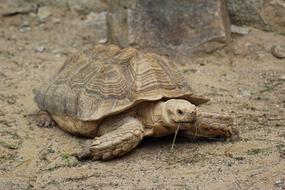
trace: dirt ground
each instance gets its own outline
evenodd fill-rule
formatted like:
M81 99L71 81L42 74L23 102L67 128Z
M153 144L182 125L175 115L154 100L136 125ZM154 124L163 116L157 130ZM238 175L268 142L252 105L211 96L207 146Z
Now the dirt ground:
M285 36L252 29L250 33L244 36L234 36L232 64L229 57L221 50L215 53L185 59L179 66L192 85L195 92L211 97L211 102L201 107L202 110L231 113L241 131L241 140L237 142L229 142L208 140L188 139L179 136L175 144L175 149L170 151L173 136L162 138L147 138L133 151L127 155L107 162L99 161L78 162L72 154L80 150L85 140L66 134L56 127L48 128L40 128L36 126L36 114L38 109L33 100L35 90L59 69L67 56L76 51L95 45L94 28L84 25L84 17L79 17L70 13L57 10L53 10L52 15L44 22L40 21L33 15L18 15L0 18L0 172L0 189L135 189L226 189L230 190L249 189L285 189L285 59L281 60L272 56L270 52L272 45L285 43Z

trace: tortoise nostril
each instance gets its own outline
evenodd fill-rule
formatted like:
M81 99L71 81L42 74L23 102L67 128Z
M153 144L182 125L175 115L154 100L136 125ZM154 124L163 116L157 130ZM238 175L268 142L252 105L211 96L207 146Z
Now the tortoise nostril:
M183 111L180 109L178 109L177 112L179 115L183 115Z

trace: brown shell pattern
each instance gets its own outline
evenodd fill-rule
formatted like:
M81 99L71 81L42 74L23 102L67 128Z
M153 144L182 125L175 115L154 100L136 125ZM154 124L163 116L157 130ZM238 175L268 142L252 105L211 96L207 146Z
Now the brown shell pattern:
M40 88L35 96L35 100L41 109L53 113L62 113L74 116L81 120L97 120L114 113L118 113L130 108L143 101L153 101L165 98L176 98L180 97L195 101L195 97L192 95L190 87L174 64L164 57L150 53L144 53L132 48L121 49L114 45L98 45L93 48L76 54L68 58L58 73ZM197 104L205 102L208 99L198 98Z

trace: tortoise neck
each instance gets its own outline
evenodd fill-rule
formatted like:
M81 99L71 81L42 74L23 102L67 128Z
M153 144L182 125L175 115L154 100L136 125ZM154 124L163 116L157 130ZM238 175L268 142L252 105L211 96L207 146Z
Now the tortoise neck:
M157 125L157 124L162 122L162 117L163 103L165 102L161 101L157 101L159 102L149 102L140 106L139 111L138 109L139 114L138 114L141 120L146 126L150 126Z
M163 118L163 116L165 108L165 102L163 101L157 101L153 102L149 102L139 107L138 114L140 120L144 125L146 129L146 136L165 136L170 134L174 132L173 131L171 127L167 126Z

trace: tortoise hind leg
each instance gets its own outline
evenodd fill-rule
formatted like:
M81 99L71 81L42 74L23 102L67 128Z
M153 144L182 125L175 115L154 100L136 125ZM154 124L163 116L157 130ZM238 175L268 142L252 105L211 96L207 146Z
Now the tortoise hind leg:
M118 157L132 150L139 144L142 139L144 135L144 127L142 123L138 120L131 117L127 117L119 120L104 121L99 127L98 133L100 136L95 138L90 146L89 144L82 153L78 155L79 159L83 158L90 157L94 160L102 159L107 160L116 157Z
M48 128L56 126L56 123L55 122L49 114L48 112L43 111L39 111L38 116L36 123L38 127L47 128Z

